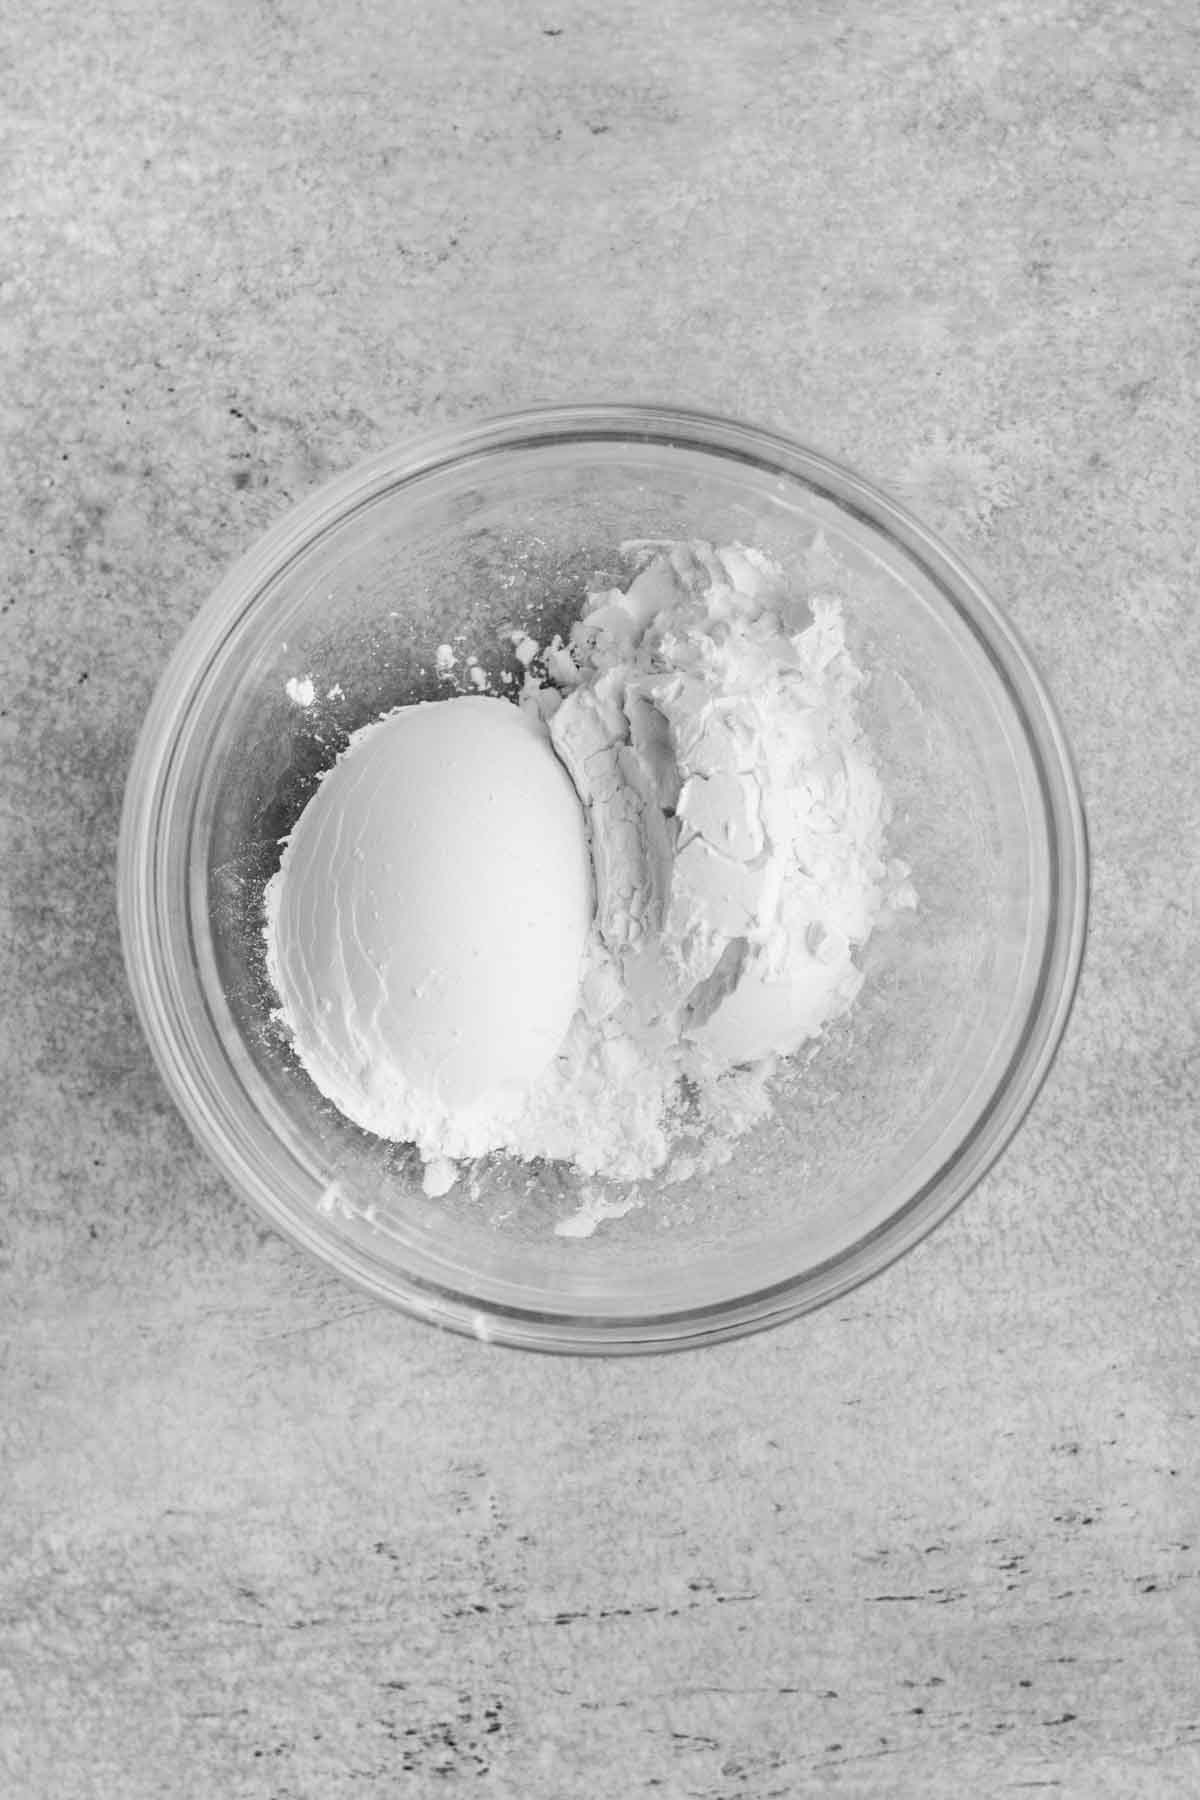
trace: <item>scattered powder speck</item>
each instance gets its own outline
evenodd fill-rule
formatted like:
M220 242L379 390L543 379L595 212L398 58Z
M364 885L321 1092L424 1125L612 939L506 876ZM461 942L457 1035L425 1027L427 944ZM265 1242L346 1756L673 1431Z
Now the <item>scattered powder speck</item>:
M602 1222L623 1217L638 1206L644 1204L643 1198L634 1190L617 1199L608 1198L598 1189L590 1187L586 1190L577 1212L555 1223L555 1234L567 1238L589 1238Z
M314 683L310 677L300 678L292 677L287 680L285 687L289 699L297 706L307 708L313 705L316 695Z

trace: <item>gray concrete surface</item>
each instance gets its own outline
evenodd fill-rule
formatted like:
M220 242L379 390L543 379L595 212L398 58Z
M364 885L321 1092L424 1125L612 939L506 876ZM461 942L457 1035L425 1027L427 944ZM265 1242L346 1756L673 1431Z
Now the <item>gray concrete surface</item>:
M525 1800L766 1800L770 1796L1191 1796L1200 1790L1198 1344L1197 780L1200 187L1198 14L1191 0L868 3L317 0L29 0L0 14L0 316L3 998L0 1791L19 1800L334 1800L463 1792ZM113 861L121 783L144 706L173 641L231 557L320 479L419 426L532 400L617 395L676 398L783 426L894 486L967 552L1017 618L1050 675L1078 754L1095 836L1094 926L1080 1001L1061 1058L1026 1130L974 1199L911 1259L851 1299L781 1332L700 1356L603 1366L488 1352L379 1311L264 1232L206 1165L161 1090L126 998L114 916Z

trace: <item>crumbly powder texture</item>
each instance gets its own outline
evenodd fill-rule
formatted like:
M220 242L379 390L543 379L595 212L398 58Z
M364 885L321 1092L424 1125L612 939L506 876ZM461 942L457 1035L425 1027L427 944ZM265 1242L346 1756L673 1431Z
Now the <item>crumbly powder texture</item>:
M427 1130L409 1107L403 1131L425 1158L427 1192L447 1192L462 1160L493 1152L563 1161L585 1175L623 1184L682 1180L727 1160L740 1136L769 1113L778 1060L793 1055L853 1005L863 978L854 958L888 909L916 903L905 867L886 858L887 805L856 711L865 678L848 652L832 561L818 543L801 587L754 549L698 543L631 545L643 566L627 589L592 593L567 642L539 646L521 632L516 654L527 671L519 702L543 723L585 809L595 885L595 909L581 971L578 1005L562 1048L532 1088L450 1122L431 1108ZM598 1203L567 1231L584 1236L613 1206Z

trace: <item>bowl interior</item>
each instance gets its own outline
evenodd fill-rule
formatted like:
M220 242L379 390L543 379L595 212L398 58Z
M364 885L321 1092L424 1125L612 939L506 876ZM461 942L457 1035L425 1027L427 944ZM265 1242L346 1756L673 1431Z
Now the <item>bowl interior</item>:
M174 1079L193 1122L235 1182L299 1240L380 1294L485 1334L676 1331L680 1319L793 1310L850 1284L917 1234L969 1184L999 1106L1010 1105L1032 1026L1054 975L1062 870L1033 690L948 587L946 568L901 519L882 530L855 497L809 470L675 440L559 436L471 453L411 477L377 478L227 585L222 627L191 647L154 823L159 955L171 993ZM863 956L867 979L856 1008L780 1078L774 1113L717 1172L687 1182L608 1191L563 1167L487 1159L442 1200L426 1199L415 1154L354 1128L312 1087L276 1022L264 964L262 896L288 830L352 731L391 706L470 690L465 664L474 657L495 689L513 691L522 673L506 631L566 632L591 587L629 580L628 540L650 537L740 540L802 570L818 540L829 548L855 658L870 676L861 711L894 812L888 850L909 864L920 905L877 931ZM581 1238L554 1230L578 1210L586 1194L636 1205ZM437 647L449 643L457 657L453 681L438 675Z

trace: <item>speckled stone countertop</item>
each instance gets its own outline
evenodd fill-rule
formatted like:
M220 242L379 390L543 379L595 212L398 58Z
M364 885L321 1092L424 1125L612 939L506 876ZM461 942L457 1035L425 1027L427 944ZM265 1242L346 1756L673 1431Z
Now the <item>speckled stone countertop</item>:
M1086 1800L1200 1793L1200 1184L1197 470L1200 465L1200 22L1193 1L1025 0L986 9L953 0L670 0L664 5L383 0L30 0L0 16L0 399L3 1006L0 1383L0 1791L16 1800L333 1800L452 1793L544 1800L1052 1794ZM367 453L426 425L543 399L668 398L781 426L893 487L965 552L1017 619L1051 681L1080 762L1095 852L1091 943L1078 1003L1056 1070L1014 1147L947 1227L868 1289L792 1327L713 1352L611 1365L521 1356L446 1337L367 1303L261 1228L206 1164L162 1091L126 997L113 904L117 813L130 751L159 668L222 569L293 500Z

